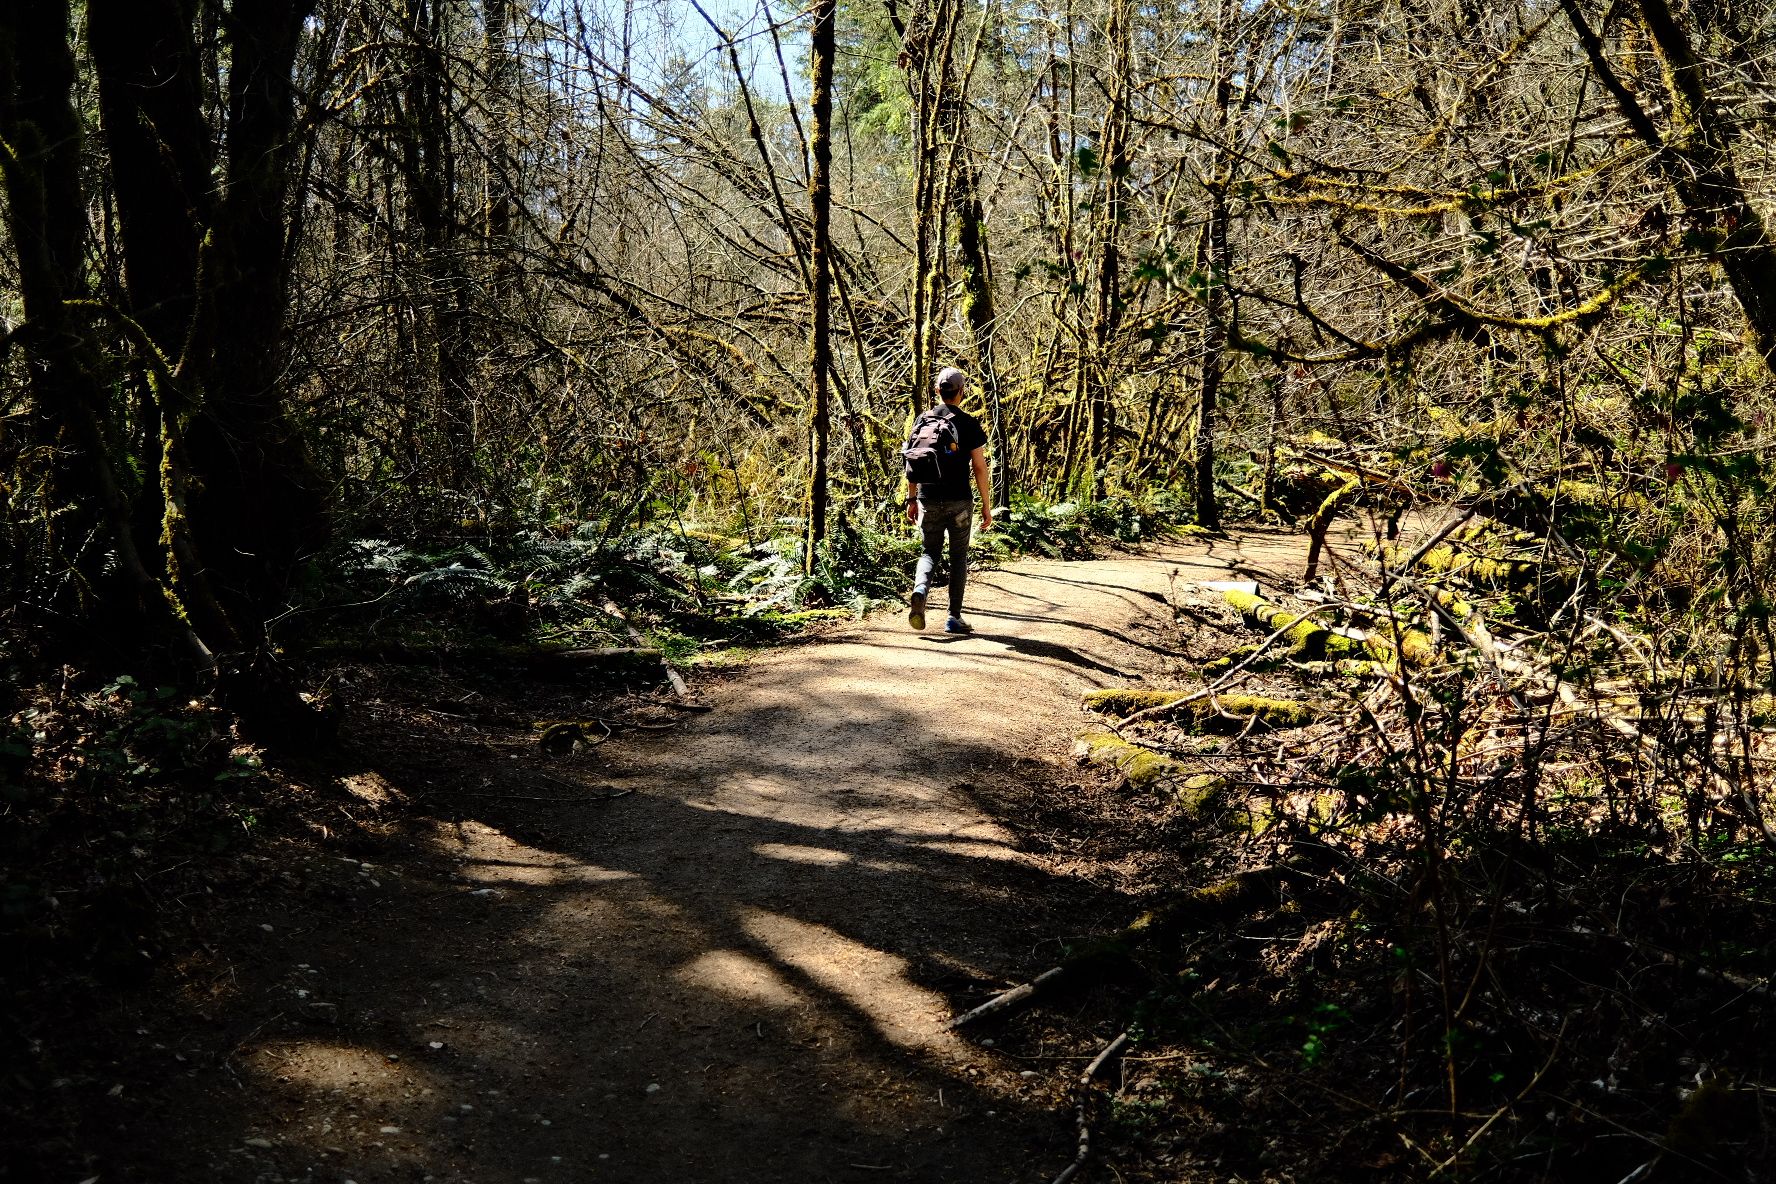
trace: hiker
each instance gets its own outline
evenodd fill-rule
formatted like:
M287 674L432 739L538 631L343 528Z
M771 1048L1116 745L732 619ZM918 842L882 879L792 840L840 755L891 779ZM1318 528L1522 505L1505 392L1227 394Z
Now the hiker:
M925 627L925 608L934 573L941 571L945 538L949 539L948 608L945 631L964 635L973 631L962 616L973 507L970 475L982 501L982 531L993 528L987 466L983 452L988 439L979 422L958 406L968 388L968 379L959 369L944 368L934 382L939 403L916 418L904 455L907 486L906 517L921 526L923 545L910 602L909 625L918 631Z

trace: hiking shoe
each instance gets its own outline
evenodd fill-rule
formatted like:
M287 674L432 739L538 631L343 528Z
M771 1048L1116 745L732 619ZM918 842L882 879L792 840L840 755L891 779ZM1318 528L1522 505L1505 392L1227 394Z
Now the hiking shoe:
M972 626L960 617L953 616L946 618L945 631L951 634L969 634L973 632Z
M915 590L911 596L910 608L907 619L911 629L922 631L925 627L925 609L927 596L925 592Z

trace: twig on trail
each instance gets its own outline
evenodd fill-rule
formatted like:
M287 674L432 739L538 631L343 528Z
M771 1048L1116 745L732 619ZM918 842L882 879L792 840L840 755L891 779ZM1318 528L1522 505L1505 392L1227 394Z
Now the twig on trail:
M625 631L637 647L643 647L645 643L641 635L628 620L620 608L612 601L606 600L603 605L604 611L621 623ZM675 692L680 699L690 699L690 693L683 679L662 652L660 659L661 664Z
M1125 1030L1107 1044L1086 1068L1077 1081L1079 1095L1076 1107L1076 1122L1078 1133L1078 1149L1073 1161L1053 1180L1052 1184L1067 1184L1083 1167L1090 1154L1090 1129L1088 1114L1091 1081L1106 1062L1128 1042L1128 1034Z
M1034 996L1048 983L1065 972L1066 963L1050 969L1031 981L1008 990L970 1011L950 1021L945 1028L953 1030L976 1020L1013 1006Z

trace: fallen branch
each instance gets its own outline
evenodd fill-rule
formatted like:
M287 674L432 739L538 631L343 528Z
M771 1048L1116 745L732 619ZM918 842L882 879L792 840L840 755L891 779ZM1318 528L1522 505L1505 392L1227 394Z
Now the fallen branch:
M1029 982L1008 990L970 1011L951 1020L946 1026L946 1030L953 1030L977 1020L1008 1009L1034 997L1054 980L1066 973L1068 967L1065 963L1050 969Z
M1067 1184L1083 1167L1090 1154L1090 1128L1088 1118L1089 1093L1091 1082L1103 1065L1128 1042L1128 1034L1125 1030L1107 1044L1086 1068L1077 1081L1079 1096L1076 1106L1076 1122L1078 1133L1078 1149L1074 1159L1054 1180L1051 1184Z
M1188 924L1208 925L1232 915L1242 915L1276 890L1292 869L1271 865L1234 874L1209 886L1176 897L1147 912L1118 933L1094 943L1025 984L1014 987L946 1024L949 1031L1020 1005L1049 992L1081 972L1107 962L1123 960L1138 947L1173 934Z
M603 610L619 622L627 634L638 647L645 644L641 635L629 621L622 611L614 602L607 600L603 603ZM681 699L688 699L690 695L687 685L661 651L658 658L677 696Z

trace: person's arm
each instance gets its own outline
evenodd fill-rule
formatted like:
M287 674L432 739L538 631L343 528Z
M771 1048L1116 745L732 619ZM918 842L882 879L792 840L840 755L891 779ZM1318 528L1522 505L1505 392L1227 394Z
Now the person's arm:
M909 479L906 484L907 491L905 513L908 520L916 524L919 519L919 515L917 503L918 484Z
M972 450L971 463L976 485L981 499L982 513L982 532L992 530L993 523L988 468L984 453L985 449L981 446Z

